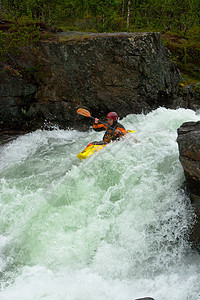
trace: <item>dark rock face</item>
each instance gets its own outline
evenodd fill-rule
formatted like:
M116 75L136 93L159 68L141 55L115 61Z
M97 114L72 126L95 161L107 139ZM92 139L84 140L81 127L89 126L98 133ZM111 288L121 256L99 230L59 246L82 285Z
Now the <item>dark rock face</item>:
M161 40L161 33L126 33L104 34L58 33L54 39L41 42L36 58L25 59L25 52L21 58L16 58L18 67L28 65L40 65L40 75L37 79L31 80L8 71L0 71L0 107L1 129L18 127L37 128L47 120L64 128L68 126L78 127L80 118L76 113L76 106L81 105L88 107L95 116L103 117L109 111L116 111L122 117L130 113L136 113L147 112L160 106L171 107L188 107L184 97L180 98L178 94L178 84L182 78L174 63L169 60L169 54Z
M193 90L187 88L182 89L180 94L178 84L182 78L174 63L169 60L169 52L163 45L160 33L126 33L102 34L66 33L56 33L53 40L41 41L37 55L33 55L29 49L24 49L21 55L14 58L17 69L13 68L0 69L0 130L11 129L31 130L40 127L46 121L64 128L68 127L83 128L83 119L86 125L90 121L83 118L80 125L80 117L76 113L76 106L85 106L90 109L93 114L102 118L110 111L117 111L120 117L125 116L130 113L136 113L147 112L160 106L175 108L179 106L194 109L199 108L194 102ZM36 67L40 68L35 76L22 76L18 69L32 70Z
M183 167L186 180L188 188L190 195L191 201L194 207L196 215L196 223L193 230L192 236L192 240L196 249L200 250L200 121L198 122L189 122L183 123L181 127L178 130L178 136L177 141L179 146L180 160Z
M34 84L26 82L18 75L6 70L2 70L0 76L0 128L6 129L9 128L13 129L18 128L21 123L21 117L24 113L28 103L30 102L37 90L37 88Z
M55 47L55 43L42 43L42 50L45 57L51 58L50 64L46 63L46 67L54 76L50 77L46 83L45 96L44 89L40 90L40 95L43 99L47 97L47 93L52 102L59 99L69 102L88 106L94 111L105 113L111 110L118 110L122 116L132 112L140 112L143 110L149 110L163 104L162 101L165 94L172 95L176 92L178 82L180 81L180 75L174 64L168 60L168 53L161 41L160 34L125 34L103 35L91 36L81 41L76 42L63 42Z
M154 300L154 299L150 297L146 297L144 298L139 298L134 300Z

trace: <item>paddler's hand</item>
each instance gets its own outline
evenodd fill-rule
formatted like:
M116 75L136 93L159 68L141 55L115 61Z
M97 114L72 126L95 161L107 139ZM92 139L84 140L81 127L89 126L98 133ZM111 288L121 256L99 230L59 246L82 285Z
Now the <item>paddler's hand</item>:
M99 121L99 119L97 118L95 118L95 123L96 125Z
M118 129L116 129L115 132L116 135L122 132Z

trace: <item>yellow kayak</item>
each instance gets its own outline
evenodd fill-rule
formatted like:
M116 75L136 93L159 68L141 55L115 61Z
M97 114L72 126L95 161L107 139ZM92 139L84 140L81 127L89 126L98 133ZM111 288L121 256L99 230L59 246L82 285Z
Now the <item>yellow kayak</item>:
M103 144L101 145L90 143L85 149L78 154L77 153L77 157L81 160L81 159L85 159L89 157L96 152L100 150L108 144Z
M79 153L78 152L77 156L80 160L85 159L89 157L96 152L97 152L107 145L108 144L95 144L92 143L88 144L86 148ZM127 130L128 133L133 133L136 131L132 130Z

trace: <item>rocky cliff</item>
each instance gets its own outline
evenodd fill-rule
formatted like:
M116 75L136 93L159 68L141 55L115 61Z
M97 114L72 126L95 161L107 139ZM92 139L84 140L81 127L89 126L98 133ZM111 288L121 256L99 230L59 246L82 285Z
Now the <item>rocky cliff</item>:
M40 127L46 121L59 125L64 128L70 126L78 128L80 116L76 116L76 106L81 105L88 107L93 114L100 117L113 110L118 112L121 117L131 113L147 112L160 106L174 108L178 106L191 108L195 107L192 93L183 90L180 97L178 85L181 79L179 71L174 63L169 60L169 52L163 44L159 33L128 33L100 34L68 33L64 32L56 34L53 38L41 41L36 54L26 49L22 49L21 54L16 55L13 66L4 65L0 72L0 122L1 130L10 129L19 129L30 130Z
M185 175L188 190L190 194L191 201L195 211L196 215L196 223L193 229L192 236L192 240L196 249L200 250L200 121L198 122L187 122L182 124L182 125L178 130L178 136L177 141L179 146L180 160L181 164L182 164Z

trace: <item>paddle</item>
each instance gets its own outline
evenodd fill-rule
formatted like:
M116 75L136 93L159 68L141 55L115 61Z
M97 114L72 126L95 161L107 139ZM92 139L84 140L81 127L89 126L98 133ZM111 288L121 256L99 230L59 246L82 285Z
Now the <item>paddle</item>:
M95 120L95 119L87 109L82 108L78 108L77 111L77 113L86 117L87 117L91 118ZM110 126L106 124L99 120L99 122L111 129L113 130L114 129ZM127 130L128 134L129 132L133 133L136 131L132 130ZM121 132L121 133L123 136L126 135Z
M77 113L86 117L87 117L91 118L95 120L95 119L92 115L91 117L91 113L87 110L83 108L79 108L78 110L77 108ZM114 129L110 126L106 124L99 120L99 122L113 130Z

